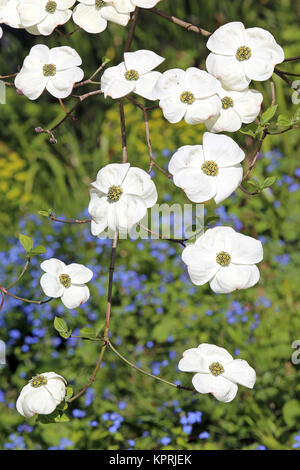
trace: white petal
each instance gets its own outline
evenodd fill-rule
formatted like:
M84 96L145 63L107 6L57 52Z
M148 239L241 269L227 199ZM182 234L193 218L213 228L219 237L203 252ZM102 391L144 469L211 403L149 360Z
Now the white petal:
M180 96L181 91L184 91L185 79L185 71L181 69L170 69L162 74L157 83L156 86L159 98L163 97L164 95L169 96Z
M127 25L130 19L130 15L128 14L120 13L112 6L106 6L102 8L101 9L101 14L104 19L108 21L111 21L120 25L125 26Z
M218 115L221 109L222 104L220 99L218 95L215 95L208 98L196 99L191 105L187 105L187 108L185 116L185 121L189 124L198 124L203 122L209 119L214 116Z
M254 369L244 360L240 359L236 359L224 367L224 372L222 376L235 383L245 386L249 388L253 388L256 380L256 373Z
M92 228L92 234L95 235L95 230L97 231L97 235L105 230L107 226L108 222L108 213L110 205L107 199L107 195L103 195L103 193L100 193L96 190L90 190L91 199L88 207L88 211L91 216L93 220L91 230Z
M235 100L234 105L234 109L239 115L241 119L242 123L248 124L254 121L260 112L261 106L263 99L263 95L256 90L251 90L246 90L246 92L241 94L239 98Z
M150 50L142 50L144 49L133 52L128 52L124 53L124 59L125 65L127 70L135 70L141 75L149 72L155 68L162 63L165 59L157 54Z
M66 268L65 273L69 275L71 278L71 283L74 284L84 284L88 282L92 279L93 275L93 272L88 268L83 265L75 263L73 263L65 267Z
M136 84L134 92L139 95L145 98L153 101L158 99L156 88L156 84L162 73L155 71L142 75L136 82Z
M233 107L226 109L221 109L220 114L204 122L208 130L215 133L222 132L236 132L241 128L242 124L241 118Z
M71 94L74 84L75 83L81 81L83 77L83 71L78 67L73 67L63 71L58 71L52 78L51 76L49 80L46 87L47 91L57 98L65 98Z
M101 32L105 30L107 26L107 20L102 17L101 10L102 9L98 10L93 6L81 4L78 4L73 11L73 22L82 28L89 33L95 34Z
M191 168L184 168L176 172L173 178L174 184L182 189L186 194L189 199L193 202L199 203L208 201L216 195L217 188L216 187L216 181L215 177L204 174L201 169Z
M54 14L50 14L42 21L37 25L37 27L40 33L44 35L50 35L58 25L60 25L64 24L70 19L72 15L72 10L60 11L57 10Z
M127 194L123 194L118 202L114 204L115 210L116 225L118 229L125 230L129 229L143 218L147 212L147 207L145 201L139 196ZM112 230L114 230L114 224L109 221L109 225Z
M239 47L244 45L245 30L244 25L240 22L230 22L218 28L209 38L207 44L207 48L211 51L217 54L225 55L234 55Z
M251 51L255 51L258 49L262 49L266 47L277 45L278 46L273 35L268 31L261 28L256 27L252 28L245 29L245 37L246 45L251 48ZM282 49L279 45L278 51L279 55L278 59L279 59L281 63L284 59L284 54Z
M91 185L105 194L107 194L111 186L122 186L123 183L128 172L130 167L130 163L124 163L120 164L116 163L112 163L107 165L98 171L96 181Z
M28 418L36 414L51 414L55 409L58 403L51 395L44 386L35 389L23 396L20 395L16 405L19 413Z
M56 47L51 49L49 53L49 63L54 63L59 71L68 69L79 66L83 63L79 55L76 50L68 46L62 46Z
M173 175L179 170L183 168L196 168L200 169L202 164L204 163L204 158L202 145L187 145L179 148L173 155L169 162L168 171Z
M43 261L40 266L42 270L46 272L55 276L57 276L60 274L65 272L66 267L65 263L58 259L54 258L50 258L50 259Z
M53 275L48 273L46 273L42 275L40 280L40 284L45 294L50 297L57 298L61 297L63 293L63 287L59 280L56 276Z
M213 161L217 163L220 168L232 166L237 164L241 162L245 158L245 154L235 141L229 137L225 135L217 135L212 133L206 132L203 137L203 146L205 161Z
M206 360L209 366L212 362L220 362L223 366L233 361L233 357L231 355L225 348L217 346L217 345L205 343L201 343L197 348L201 354Z
M185 114L187 109L187 105L181 102L178 96L170 95L166 96L162 96L164 97L160 100L159 105L162 109L164 117L171 123L175 123L179 122L183 118Z
M209 373L209 370L205 361L198 348L194 348L184 351L183 356L178 365L178 369L181 371L186 372L192 372Z
M216 262L216 257L210 253L202 250L198 250L196 246L192 245L188 245L183 251L182 256L183 261L187 264L188 270L189 275L193 284L198 285L203 285L211 280L215 275L219 269L219 267Z
M216 205L223 201L233 193L237 189L241 182L243 177L243 170L241 165L238 164L233 166L224 168L220 168L217 176L216 177L216 185L217 189L216 194L214 198Z
M66 393L65 381L61 376L61 378L57 376L55 377L49 377L48 380L47 385L46 383L45 387L58 404L61 403L64 398Z
M72 285L69 287L64 289L63 296L62 294L61 300L66 307L70 309L74 309L78 307L89 299L89 295L90 296L88 287L85 285Z
M221 376L216 377L211 374L202 374L198 373L193 377L192 381L193 385L198 392L203 394L210 393L218 400L227 403L233 400L237 394L238 388L236 384L228 380Z
M196 240L195 245L202 248L204 250L212 251L216 256L219 251L228 251L231 247L231 240L232 236L236 233L235 230L229 227L218 226L208 230Z
M131 167L127 173L122 186L124 193L134 195L140 196L144 201L147 207L148 208L153 206L156 202L158 197L156 187L149 174L139 168Z
M263 258L263 247L260 241L248 236L236 232L231 239L231 249L230 247L231 261L235 264L239 264L243 265L259 263Z
M251 58L247 61L245 61L245 72L248 79L259 81L264 81L271 77L273 73L275 65L282 62L284 60L284 56L282 50L280 46L276 44L269 44L262 49L258 49L253 52Z
M103 1L107 2L111 1L118 12L125 13L129 13L134 11L135 10L135 6L131 0L105 0Z
M210 288L216 293L228 293L232 292L237 289L244 289L249 288L255 285L259 280L260 275L258 269L256 265L236 265L232 263L226 267L222 267L217 273L210 283Z
M222 85L230 89L239 91L243 90L249 86L251 79L246 76L244 68L244 62L241 62L236 59L235 56L223 56L212 53L207 56L206 65L208 72L212 74L222 82Z
M21 22L24 27L32 26L37 24L41 21L47 16L49 16L45 9L46 1L41 1L37 2L34 0L23 0L19 4L18 13L19 11Z
M160 0L132 0L133 3L137 6L143 8L151 8L155 6Z
M42 75L42 71L30 73L27 72L23 74L22 70L16 77L14 83L16 88L22 92L25 96L31 100L37 99L43 92L47 84L48 78Z
M191 67L186 70L185 81L186 91L191 91L196 98L206 98L211 96L221 91L221 84L216 78L205 71L199 69L194 67Z

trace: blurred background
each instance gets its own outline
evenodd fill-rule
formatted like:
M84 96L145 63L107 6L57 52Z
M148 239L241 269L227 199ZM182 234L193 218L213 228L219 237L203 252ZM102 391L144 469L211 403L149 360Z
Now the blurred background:
M153 373L190 387L192 375L178 372L177 365L183 351L204 342L216 344L229 350L234 357L246 359L257 371L257 382L253 391L240 387L236 399L230 404L217 403L213 397L174 389L134 371L108 350L94 385L68 409L70 422L58 424L35 424L35 417L27 421L15 411L15 402L20 390L33 375L52 370L64 376L77 393L87 382L98 356L99 345L94 342L60 338L53 327L54 316L62 316L75 334L83 327L101 328L104 324L108 268L111 240L96 240L90 233L89 225L69 226L51 222L37 211L52 209L56 215L69 218L87 215L86 209L89 201L89 184L103 165L122 160L118 102L98 96L82 103L74 115L77 120L68 120L56 131L57 145L50 145L48 135L34 133L34 127L51 128L64 114L58 102L46 93L34 103L17 94L14 87L7 87L7 105L0 105L0 284L6 286L18 276L24 264L24 251L17 239L20 231L46 247L46 254L33 258L31 268L12 292L31 299L43 298L39 284L41 260L52 257L87 265L94 271L90 301L78 309L68 311L57 299L39 307L7 297L0 315L0 338L7 344L7 364L0 368L0 448L5 449L289 449L300 447L300 366L291 364L292 342L300 338L300 298L299 294L300 244L300 187L299 130L266 139L253 176L260 180L270 176L278 176L277 183L257 196L250 197L239 190L222 205L208 204L207 211L217 217L217 224L227 225L261 240L264 245L264 261L260 264L261 280L256 287L229 295L214 295L207 286L196 287L191 283L181 258L182 246L155 240L119 241L111 323L112 341L122 354ZM248 27L259 26L272 32L288 58L299 54L300 32L300 0L209 0L163 0L158 8L211 31L228 21L242 21ZM103 56L110 58L114 66L122 60L121 53L128 29L111 23L102 35L92 35L80 30L70 36L35 37L23 31L6 27L1 41L0 74L5 75L16 72L33 45L41 42L49 46L68 45L76 49L82 58L86 79L97 69ZM206 39L170 23L145 10L140 14L131 50L149 48L166 58L160 69L194 66L204 68L207 55ZM151 138L157 162L165 169L173 152L181 145L202 143L203 125L190 126L182 122L173 126L164 119L160 110L153 110L150 117ZM142 112L127 101L125 105L129 162L148 170L148 158ZM152 175L158 188L159 202L189 203L184 194L162 175L154 171ZM275 75L276 94L280 114L292 115L296 108L291 101L292 89ZM254 148L252 139L237 132L233 137L250 155ZM264 94L264 110L271 105L270 86L267 82L253 85ZM300 74L300 65L294 62L283 66L287 70ZM71 21L62 30L70 33L75 26ZM71 98L64 102L69 110L75 101ZM88 92L91 88L80 88L81 93Z

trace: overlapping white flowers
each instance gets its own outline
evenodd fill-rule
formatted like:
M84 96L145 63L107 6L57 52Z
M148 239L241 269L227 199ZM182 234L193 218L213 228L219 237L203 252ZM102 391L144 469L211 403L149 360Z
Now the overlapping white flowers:
M219 115L213 117L205 122L207 129L212 132L235 132L239 130L243 124L248 124L254 121L260 112L263 95L256 90L250 89L248 88L242 91L236 91L228 90L222 87L221 91L218 93L222 102L222 107Z
M158 99L155 89L156 82L162 74L157 71L152 70L160 65L165 59L152 51L148 50L139 50L137 51L124 53L124 61L117 66L108 68L103 74L101 78L101 88L105 98L109 96L114 99L122 97L132 92L133 92L147 99L152 100Z
M125 8L118 9L118 4L123 5L123 2L104 0L79 0L79 4L74 8L73 15L73 20L75 23L86 31L93 34L103 32L106 28L109 20L121 25L126 26L130 18L129 12L132 11Z
M237 384L253 389L256 379L256 375L255 371L245 360L233 358L226 349L211 344L203 343L196 348L189 349L183 352L183 356L178 365L179 370L185 372L191 372L195 373L192 379L193 385L198 392L202 394L210 393L218 400L227 403L233 400L237 394L238 388Z
M255 27L246 29L242 22L232 22L224 25L217 29L208 39L207 46L211 52L207 58L206 65L208 72L220 79L224 87L233 90L241 91L248 87L251 80L260 81L264 81L270 78L273 73L275 65L284 61L284 53L282 48L276 42L272 34L264 29Z
M45 271L40 280L41 287L47 296L55 298L60 298L64 305L69 309L73 309L78 307L89 299L90 294L89 289L85 284L92 279L93 273L90 269L80 264L74 263L67 265L54 257L41 263L41 269Z
M180 122L183 117L188 124L197 124L206 121L214 116L219 114L222 104L219 95L221 92L221 84L215 77L204 71L194 67L190 67L185 71L181 69L172 69L164 72L157 82L156 86L157 96L159 100L159 105L162 109L165 118L172 123Z
M196 240L196 242L185 247L182 253L182 260L187 264L188 272L192 281L196 285L202 285L209 282L211 289L216 293L229 293L237 289L245 289L254 286L259 280L260 274L256 264L263 260L263 249L260 241L248 236L238 233L230 227L215 227L208 230Z
M46 415L51 414L64 399L66 394L66 380L61 376L53 372L46 372L33 377L25 387L21 391L16 404L17 411L26 418L41 414Z
M1 22L2 22L14 28L23 28L23 27L19 14L18 9L18 5L20 0L0 0L0 14Z
M99 236L107 227L113 231L120 230L128 230L145 216L147 209L153 206L157 200L157 193L155 185L149 174L139 168L131 167L129 163L121 164L110 164L101 169L98 173L96 181L91 184L92 188L90 192L91 199L88 208L89 213L92 219L91 226L92 235Z
M56 98L65 98L71 94L75 82L81 81L84 75L82 69L78 67L82 62L80 57L74 49L68 46L57 47L50 49L45 45L39 44L32 47L29 54L25 59L22 67L15 79L15 86L18 89L31 100L35 100L42 94L45 89Z
M50 35L57 26L65 24L72 16L72 10L69 9L74 5L76 0L21 0L18 5L18 10L21 22L24 27L30 33L36 35L42 34L43 35Z
M214 198L215 202L219 203L231 195L236 189L242 181L243 170L240 162L245 159L245 154L239 146L230 137L206 132L203 137L203 145L187 145L179 148L170 160L168 170L172 174L175 185L183 189L190 200L197 203L202 203Z

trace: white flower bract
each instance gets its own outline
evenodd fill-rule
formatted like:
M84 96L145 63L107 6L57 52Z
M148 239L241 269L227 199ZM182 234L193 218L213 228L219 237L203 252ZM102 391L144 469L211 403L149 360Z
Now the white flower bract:
M179 371L196 373L192 379L193 385L198 392L202 394L210 393L218 400L227 403L232 401L236 396L238 389L237 384L253 389L256 379L256 374L254 369L245 360L233 358L226 349L211 344L203 343L196 348L189 349L183 352L183 357L178 364Z
M189 275L192 282L196 285L202 285L209 282L211 289L216 293L230 293L237 289L245 289L254 286L259 280L260 274L256 264L263 260L263 249L260 241L248 236L239 233L230 227L215 227L208 230L196 240L196 242L185 247L182 253L182 259L187 266Z
M251 89L246 89L242 91L233 91L222 88L219 94L222 102L222 107L219 115L216 116L205 122L207 129L212 132L235 132L239 130L243 124L248 124L254 121L260 112L263 95L258 91Z
M64 24L72 17L72 10L69 9L74 5L76 0L21 0L18 6L18 10L21 22L25 29L30 33L36 35L42 34L43 35L50 35L57 26Z
M101 78L101 88L105 98L109 96L114 99L122 97L132 92L133 92L147 99L152 100L158 99L154 88L161 74L159 71L152 71L166 59L149 50L139 50L137 51L124 53L124 61L117 66L111 67L104 72Z
M66 380L61 376L53 372L46 372L33 377L25 387L21 391L16 404L17 411L26 418L29 418L35 415L46 415L51 414L64 399L66 394Z
M52 258L41 263L41 269L45 271L40 280L40 284L45 294L50 297L55 298L60 298L64 305L69 309L73 309L78 307L89 299L90 294L89 289L85 284L92 279L93 273L90 269L80 264L74 263L67 265L61 261L55 258Z
M117 7L118 2L106 0L79 0L80 3L74 8L73 15L73 21L87 32L94 34L102 32L106 29L109 20L125 27L130 19L129 10L118 10Z
M90 192L91 199L88 209L92 219L91 226L92 235L99 236L107 227L113 231L120 230L128 230L145 216L147 209L153 206L157 200L157 193L155 185L149 174L139 168L131 167L129 163L121 164L109 164L103 168L98 172L96 181L91 184L92 188Z
M18 10L18 6L20 2L20 0L0 0L0 14L1 22L2 22L14 28L23 28L23 26L21 22Z
M112 3L118 12L125 13L130 13L134 11L136 7L146 8L144 9L153 8L160 0L103 0L107 3Z
M272 34L265 30L257 27L246 29L242 22L232 22L224 25L217 29L208 39L207 46L211 52L207 58L206 65L208 71L216 77L220 79L224 87L233 90L241 91L248 87L251 80L260 81L264 81L270 78L273 73L275 65L284 61L284 53L282 48L276 42Z
M243 171L242 167L240 163L246 156L240 147L230 137L206 132L203 137L203 145L187 145L179 148L170 160L168 170L173 176L174 184L184 190L187 196L192 202L201 203L214 198L215 202L219 203L231 195L236 189L242 181Z
M74 49L68 46L57 47L50 49L45 45L38 44L32 47L29 54L25 59L22 67L15 79L15 87L31 100L37 99L45 89L56 98L65 98L71 94L75 82L81 81L83 77L83 73L82 69L78 67L82 62L80 57Z
M221 100L218 94L221 89L221 85L218 80L207 72L194 67L190 67L185 71L181 69L172 69L164 72L157 82L156 87L157 95L159 100L159 105L162 109L164 117L171 123L178 123L183 117L188 124L199 124L211 118L219 113L221 109Z

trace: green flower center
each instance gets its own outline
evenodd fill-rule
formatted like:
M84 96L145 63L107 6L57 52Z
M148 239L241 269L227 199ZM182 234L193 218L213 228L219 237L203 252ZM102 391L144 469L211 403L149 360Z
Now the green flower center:
M252 54L251 49L247 46L242 46L237 49L236 56L237 60L242 61L249 60Z
M54 1L48 1L45 7L46 12L53 14L56 11L57 7L57 3Z
M139 79L139 73L135 70L131 69L133 70L130 70L126 71L125 76L126 80L131 81L135 81Z
M102 0L95 0L95 8L98 9L102 8L105 4L106 3Z
M185 103L183 104L187 104L191 105L195 100L195 97L193 93L189 91L185 91L181 93L180 98L181 102Z
M207 161L202 164L201 168L204 173L209 176L215 176L218 174L219 168L216 162L212 161Z
M217 263L224 267L229 265L231 261L231 257L229 253L222 251L217 254L216 259Z
M43 72L44 76L48 77L50 76L54 76L56 73L56 66L53 64L45 64L43 67Z
M222 107L223 109L227 109L234 106L234 101L229 97L225 97L221 99L222 103Z
M47 384L47 378L45 376L41 375L33 376L29 383L32 387L37 388Z
M209 368L212 374L212 375L217 376L223 373L224 371L224 369L222 365L218 362L213 362L215 363L210 364Z
M71 277L67 274L62 274L60 275L59 276L59 280L62 285L66 288L70 287L71 283Z
M123 192L122 188L119 186L111 186L108 191L107 198L108 202L117 202L120 198Z

